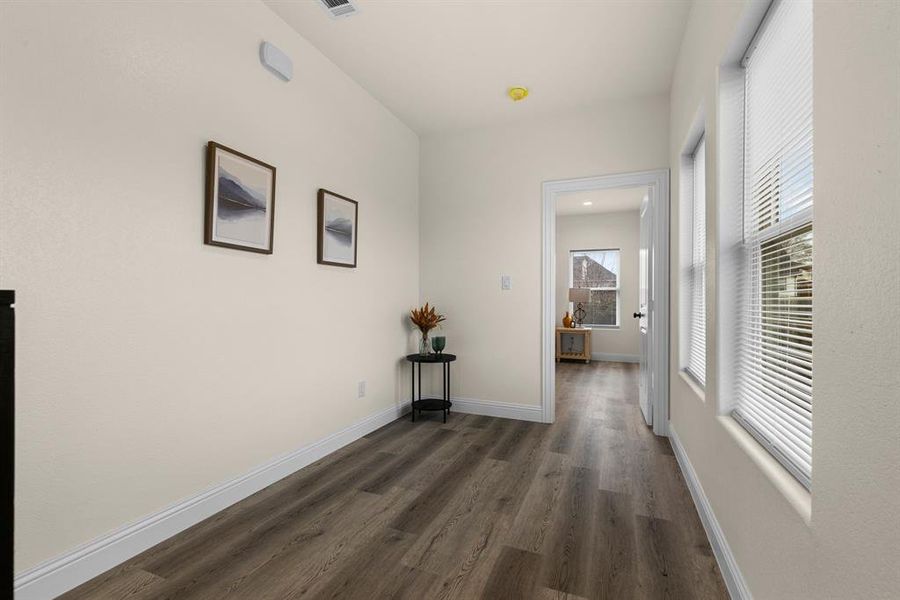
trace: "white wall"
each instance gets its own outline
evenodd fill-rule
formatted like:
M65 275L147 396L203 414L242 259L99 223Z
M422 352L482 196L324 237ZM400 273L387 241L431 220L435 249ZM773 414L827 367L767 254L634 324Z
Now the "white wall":
M64 3L0 4L0 165L0 286L17 290L17 358L16 571L21 570L342 428L407 397L397 358L415 347L404 316L418 297L418 138L261 3ZM274 254L266 256L203 245L204 147L210 138L274 165L278 168ZM316 265L316 189L326 187L360 201L359 268L354 270ZM295 79L286 85L259 65L258 45L265 38L294 57ZM368 380L368 397L356 400L357 380Z
M727 124L724 110L718 104L717 71L738 31L753 31L747 16L755 4L697 2L693 6L672 87L670 164L676 165L699 109L705 109L707 139L708 377L704 400L674 370L671 377L671 424L685 448L753 596L758 599L895 598L900 584L895 558L900 555L900 519L896 518L900 491L900 411L898 405L900 350L898 295L900 288L897 197L900 190L900 80L900 5L893 2L845 3L817 1L814 6L815 330L813 474L812 493L807 492L729 417L719 415L730 399L717 377L718 328L724 315L717 312L718 282L725 275L715 237L720 204L740 200L718 176L726 158L719 150ZM672 299L679 299L678 201L672 202ZM679 346L677 321L671 328L673 358ZM673 191L680 188L677 170L673 170ZM673 319L681 313L673 304Z
M556 280L556 294L557 320L559 324L566 310L571 312L572 306L568 299L570 273L569 254L570 250L589 249L620 249L620 278L619 313L620 324L618 328L592 328L592 354L611 354L628 357L637 360L640 352L640 342L638 320L631 317L638 306L638 287L639 267L638 256L640 237L640 211L630 211L570 216L557 216Z
M493 402L540 406L541 352L541 187L542 181L665 168L667 164L668 98L663 96L609 102L586 112L492 128L426 137L421 140L421 299L435 303L448 318L444 328L448 352L459 353L453 377L453 396ZM500 274L512 275L513 290L501 291Z

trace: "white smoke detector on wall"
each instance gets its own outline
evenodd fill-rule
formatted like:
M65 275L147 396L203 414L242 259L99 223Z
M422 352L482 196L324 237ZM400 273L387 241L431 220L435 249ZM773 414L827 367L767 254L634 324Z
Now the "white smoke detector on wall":
M268 42L263 42L260 46L260 59L263 65L283 80L288 81L292 80L293 70L293 65L292 60L288 55L272 44Z

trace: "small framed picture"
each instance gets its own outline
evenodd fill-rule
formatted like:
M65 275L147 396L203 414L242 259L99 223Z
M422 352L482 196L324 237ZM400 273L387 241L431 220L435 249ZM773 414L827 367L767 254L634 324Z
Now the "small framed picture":
M324 189L318 189L318 246L317 259L319 264L356 268L357 262L358 202Z
M207 175L205 229L204 242L207 244L260 253L271 254L273 249L274 208L276 168L244 154L211 141L207 145Z

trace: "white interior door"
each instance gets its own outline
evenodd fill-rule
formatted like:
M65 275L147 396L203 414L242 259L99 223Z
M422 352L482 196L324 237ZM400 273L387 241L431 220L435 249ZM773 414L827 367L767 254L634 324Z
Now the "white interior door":
M652 288L652 246L651 242L652 224L652 212L648 196L645 196L641 205L640 222L639 267L639 304L637 312L633 313L633 317L639 319L640 347L639 400L641 410L647 425L653 425L653 413L651 399L652 379L652 346L651 342L652 312L651 308Z

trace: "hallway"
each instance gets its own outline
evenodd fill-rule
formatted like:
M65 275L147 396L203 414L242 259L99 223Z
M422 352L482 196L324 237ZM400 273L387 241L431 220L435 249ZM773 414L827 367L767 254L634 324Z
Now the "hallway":
M523 599L728 598L721 576L668 442L654 436L642 422L637 403L637 366L619 363L561 364L557 367L557 424L548 425L453 413L445 426L434 414L412 423L404 417L235 505L61 597L68 599L235 598L272 599L295 598L450 598Z

